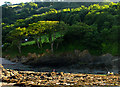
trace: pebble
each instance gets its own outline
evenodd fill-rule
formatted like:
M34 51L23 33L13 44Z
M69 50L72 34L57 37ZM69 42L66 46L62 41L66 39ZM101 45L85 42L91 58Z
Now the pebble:
M2 73L1 73L2 78L1 78L3 82L16 83L15 85L18 86L51 86L53 85L57 87L60 85L67 86L71 86L75 85L79 86L83 85L92 86L94 85L99 86L120 86L120 75L103 75L87 74L79 74L69 73L59 72L61 73L55 72L42 72L26 71L19 71L8 69L4 69L4 68L1 64L0 67L2 69Z

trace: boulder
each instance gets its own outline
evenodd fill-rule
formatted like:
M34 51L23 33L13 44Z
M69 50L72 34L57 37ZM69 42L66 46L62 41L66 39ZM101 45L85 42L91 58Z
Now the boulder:
M16 57L17 58L11 58L10 61L15 62L19 62L20 60L20 59Z
M29 61L27 57L22 56L21 59L21 63L25 63Z
M74 50L74 53L77 55L82 52L79 50Z
M37 58L37 57L36 53L34 53L30 56L33 58Z
M79 61L86 63L90 63L92 61L92 57L88 50L86 50L82 51L79 55Z
M99 57L101 60L100 62L105 64L106 65L113 65L112 58L113 60L113 56L111 54L107 53L108 54L105 54Z
M29 59L32 55L32 53L28 53L28 57Z

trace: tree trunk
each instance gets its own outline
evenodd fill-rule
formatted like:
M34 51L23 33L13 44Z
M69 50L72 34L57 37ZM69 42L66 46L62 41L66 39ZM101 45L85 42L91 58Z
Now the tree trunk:
M37 45L39 49L40 47L40 43L39 45L38 37L36 41L37 41Z
M59 43L59 41L56 46L56 49L58 49Z
M20 55L21 53L21 47L18 47L19 51Z
M20 53L21 55L21 43L20 41L17 47L18 47L19 54Z
M56 35L54 32L53 37L53 42L51 37L51 52L54 52L54 43Z
M49 42L51 45L51 52L53 52L53 45L52 40L52 36L53 35L49 34Z
M52 40L52 37L50 33L49 35L49 40L50 44Z
M51 46L51 51L53 54L54 49L53 51L53 45L54 43L52 41Z
M40 46L42 49L42 42L41 35L39 41L40 39Z

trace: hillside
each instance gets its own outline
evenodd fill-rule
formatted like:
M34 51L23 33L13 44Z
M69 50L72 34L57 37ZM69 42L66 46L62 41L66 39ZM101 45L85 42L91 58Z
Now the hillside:
M39 3L35 3L29 2L31 3L22 3L10 6L3 5L3 21L2 25L3 31L2 29L3 51L3 57L4 57L11 60L16 62L20 61L25 64L32 64L37 66L41 65L39 63L46 66L47 64L51 66L55 64L62 65L67 64L64 66L71 64L75 64L89 66L87 65L93 66L95 65L90 65L90 64L95 62L99 67L106 67L111 68L111 61L114 60L112 56L120 56L119 47L119 37L120 21L119 23L120 17L120 3L112 3L114 2L108 3L65 3L61 2L57 3L49 3L45 2ZM108 64L102 60L102 57L98 57L104 54L111 54L110 58L112 58ZM109 59L109 55L105 57L103 56L106 59L104 60ZM76 56L76 52L80 54ZM87 52L84 56L84 51ZM115 61L116 65L120 63L116 62ZM101 61L100 65L98 61ZM60 61L63 60L65 61Z

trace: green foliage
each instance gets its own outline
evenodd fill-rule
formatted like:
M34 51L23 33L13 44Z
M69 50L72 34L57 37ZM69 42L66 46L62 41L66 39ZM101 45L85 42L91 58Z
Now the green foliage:
M16 28L16 29L9 32L10 37L9 35L8 37L12 42L11 46L12 45L13 46L17 46L18 49L20 54L21 54L21 45L22 39L24 36L24 34L26 30L26 28L21 28L20 27Z
M118 43L112 42L114 43L102 43L102 52L105 53L111 53L113 55L117 55L115 56L119 55L118 48L119 50L118 45Z
M118 47L118 29L120 29L120 21L119 23L120 17L120 8L119 10L120 4L118 3L98 3L94 4L92 3L88 3L89 5L84 4L70 3L48 3L50 2L44 3L35 3L31 2L29 3L22 3L18 5L10 7L8 6L3 6L3 24L2 22L3 28L3 43L10 43L18 47L19 51L21 50L23 51L25 50L21 49L24 45L24 47L31 45L29 46L35 45L37 48L36 43L40 49L41 46L41 49L39 51L43 52L45 43L49 44L47 48L57 51L66 51L64 50L71 51L78 49L82 50L86 49L90 50L91 53L96 54L110 53L114 55L118 55L117 51ZM34 38L34 39L35 40L24 43L21 42L26 38L29 38L27 37ZM66 5L62 8L62 4ZM4 13L8 10L8 14Z

